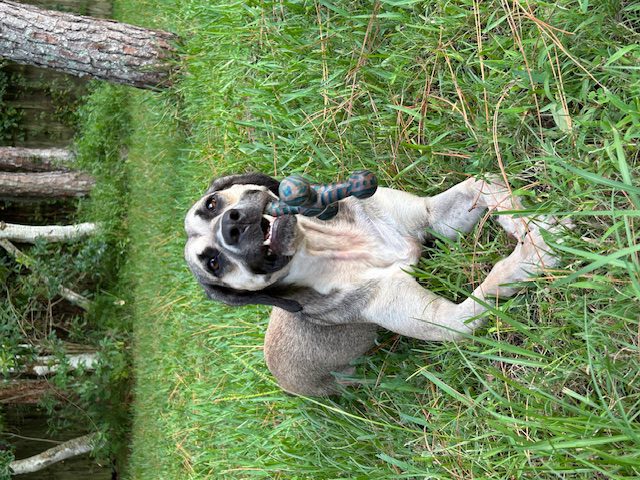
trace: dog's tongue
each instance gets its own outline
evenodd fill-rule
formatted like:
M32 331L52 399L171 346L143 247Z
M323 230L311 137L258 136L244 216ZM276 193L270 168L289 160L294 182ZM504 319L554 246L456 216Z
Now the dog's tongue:
M282 254L284 246L282 244L283 239L281 235L279 230L285 217L283 216L277 216L274 221L271 229L270 240L270 247L272 251L276 254Z
M297 220L295 215L285 215L276 217L272 225L270 239L270 247L273 253L279 255L288 256L293 254L294 247L293 242L295 234L294 231Z

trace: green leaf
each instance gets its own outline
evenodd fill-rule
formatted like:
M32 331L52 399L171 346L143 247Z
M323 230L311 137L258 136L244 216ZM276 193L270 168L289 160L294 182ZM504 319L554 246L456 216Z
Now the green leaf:
M572 449L585 448L613 443L624 442L628 441L632 438L628 435L616 435L614 436L603 436L592 438L562 439L562 436L558 439L541 441L522 447L524 449L531 451L553 451L565 449Z
M626 191L630 193L640 194L640 188L638 187L614 180L609 179L595 173L577 168L558 160L557 163L560 168L567 170L580 176L595 183L617 189ZM555 168L552 164L550 168Z
M418 372L428 379L433 383L440 389L448 395L460 402L471 408L474 404L473 400L451 387L439 378L434 374L426 369L427 368L423 368Z

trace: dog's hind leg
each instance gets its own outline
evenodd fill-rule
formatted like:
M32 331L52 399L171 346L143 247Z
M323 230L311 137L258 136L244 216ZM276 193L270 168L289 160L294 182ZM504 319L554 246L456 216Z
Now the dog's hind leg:
M409 235L422 239L429 235L424 230L429 229L448 238L455 239L459 233L469 233L488 210L499 212L523 209L519 198L512 195L507 185L497 175L491 175L485 180L470 178L433 197L421 197L397 190L380 188L377 194L370 200L370 204L384 213L384 216L392 219L399 230L405 230ZM527 223L531 219L517 218L509 214L496 215L498 223L512 236L520 240L528 232Z
M544 241L538 228L530 226L530 230L518 244L510 255L497 263L485 279L473 292L471 296L458 305L438 296L419 285L408 273L402 272L385 281L384 288L365 309L364 316L367 320L399 334L421 339L438 341L459 339L465 334L471 333L485 321L481 316L494 302L494 297L505 298L513 296L521 287L513 284L529 280L530 275L539 274L546 268L555 266L557 260Z
M283 390L294 394L314 396L325 396L339 393L339 383L333 373L349 375L353 372L351 362L366 353L374 344L377 327L369 323L328 326L318 325L278 308L274 308L265 337L264 352L267 365Z
M470 178L435 196L426 199L429 228L442 235L449 238L456 238L458 233L468 233L480 220L487 210L499 212L524 209L518 197L512 195L507 185L498 176L492 175L485 180ZM524 217L516 218L509 214L496 215L497 220L506 232L520 241L527 232L527 221Z

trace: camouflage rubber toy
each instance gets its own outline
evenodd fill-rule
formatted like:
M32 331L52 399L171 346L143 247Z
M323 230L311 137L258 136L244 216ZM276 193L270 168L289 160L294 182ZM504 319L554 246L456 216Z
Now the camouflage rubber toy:
M373 173L367 170L361 170L353 173L346 181L323 184L312 184L302 176L294 175L287 177L281 181L279 188L279 200L268 203L265 208L265 213L272 216L276 216L300 214L305 216L316 217L322 220L328 220L334 217L338 211L338 202L350 196L362 199L370 197L374 194L378 186L377 178Z

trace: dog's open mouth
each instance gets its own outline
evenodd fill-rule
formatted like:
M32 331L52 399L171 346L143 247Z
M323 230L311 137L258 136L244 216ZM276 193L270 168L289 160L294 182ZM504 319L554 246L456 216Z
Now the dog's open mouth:
M263 215L259 223L260 231L262 238L258 258L254 259L258 262L253 264L252 271L259 274L273 273L283 268L291 259L295 252L295 226L297 221L294 216L290 215L279 217L272 217L267 215Z
M269 243L269 239L271 235L271 230L273 222L276 219L273 217L269 217L265 215L264 215L261 220L261 229L263 233L264 241L265 246Z
M277 217L272 217L265 214L261 220L261 228L263 235L263 248L265 251L265 258L269 259L273 256L289 255L293 238L293 228L295 224L295 218L289 215Z

